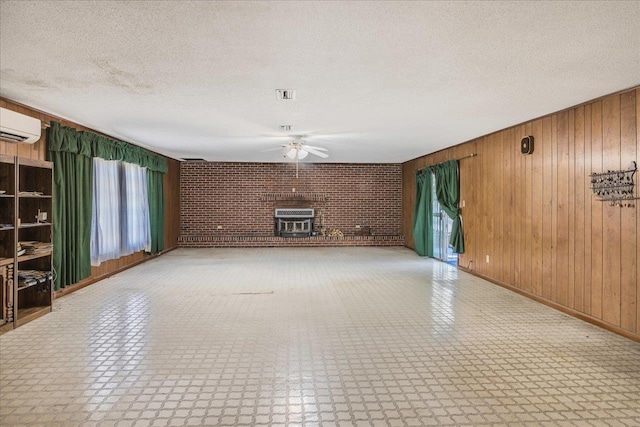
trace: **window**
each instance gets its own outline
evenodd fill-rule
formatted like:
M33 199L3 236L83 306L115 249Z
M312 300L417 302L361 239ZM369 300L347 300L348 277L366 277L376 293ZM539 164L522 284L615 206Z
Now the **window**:
M149 250L151 245L147 186L146 169L134 164L116 161L109 161L98 158L93 158L93 200L91 238L91 263L94 267L107 260L114 259L142 250Z

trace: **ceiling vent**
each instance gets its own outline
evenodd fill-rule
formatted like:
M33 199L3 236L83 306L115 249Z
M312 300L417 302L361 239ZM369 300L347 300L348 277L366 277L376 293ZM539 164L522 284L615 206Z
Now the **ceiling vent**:
M292 125L280 125L280 130L286 131L290 131L292 129Z
M0 139L12 142L28 143L32 144L38 141L41 135L41 120L3 108L0 108Z
M291 89L277 89L276 91L277 97L278 99L283 100L294 100L296 96L296 91Z

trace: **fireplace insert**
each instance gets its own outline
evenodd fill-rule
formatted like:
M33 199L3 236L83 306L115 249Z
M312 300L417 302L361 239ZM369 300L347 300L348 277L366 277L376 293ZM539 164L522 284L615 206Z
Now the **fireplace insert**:
M276 208L275 211L274 218L275 236L286 237L307 237L313 234L314 209L310 208Z

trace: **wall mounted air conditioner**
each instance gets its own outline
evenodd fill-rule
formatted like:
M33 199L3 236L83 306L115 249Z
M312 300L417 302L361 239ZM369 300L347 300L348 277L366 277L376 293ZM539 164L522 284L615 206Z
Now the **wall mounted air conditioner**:
M41 133L41 121L32 117L28 116L0 107L0 139L11 142L34 143L40 139Z

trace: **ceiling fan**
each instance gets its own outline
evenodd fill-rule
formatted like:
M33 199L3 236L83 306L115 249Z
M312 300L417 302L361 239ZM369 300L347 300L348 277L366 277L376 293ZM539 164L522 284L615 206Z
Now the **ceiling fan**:
M298 178L298 161L304 159L310 154L323 158L328 158L327 149L320 147L308 145L301 139L292 139L289 143L265 151L279 150L284 149L286 157L296 161L296 178Z

